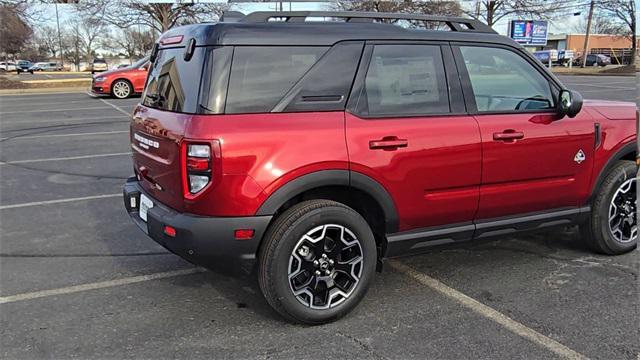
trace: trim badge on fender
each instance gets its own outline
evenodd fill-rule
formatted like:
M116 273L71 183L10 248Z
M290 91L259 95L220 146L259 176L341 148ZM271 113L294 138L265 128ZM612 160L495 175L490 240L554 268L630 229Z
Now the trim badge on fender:
M586 158L586 156L581 148L576 154L574 158L574 161L579 164L583 162Z

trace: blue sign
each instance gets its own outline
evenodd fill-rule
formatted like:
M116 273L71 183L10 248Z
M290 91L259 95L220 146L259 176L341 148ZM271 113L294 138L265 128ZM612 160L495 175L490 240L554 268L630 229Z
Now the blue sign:
M547 45L548 25L547 21L537 20L512 20L510 24L510 37L517 42L526 45Z

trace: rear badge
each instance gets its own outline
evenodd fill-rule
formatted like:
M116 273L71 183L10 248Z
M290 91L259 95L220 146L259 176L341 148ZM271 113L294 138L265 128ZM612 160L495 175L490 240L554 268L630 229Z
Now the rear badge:
M586 156L581 148L577 153L574 158L574 161L579 164L583 162L586 158Z
M135 132L134 137L139 143L139 146L147 150L151 147L158 148L159 148L159 143L157 142L141 136Z

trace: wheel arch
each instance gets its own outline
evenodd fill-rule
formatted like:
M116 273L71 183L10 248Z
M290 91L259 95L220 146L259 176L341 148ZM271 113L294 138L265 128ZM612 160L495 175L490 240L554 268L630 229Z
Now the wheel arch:
M396 207L391 196L381 184L367 175L347 170L323 170L304 175L285 184L269 196L257 211L255 215L276 215L297 203L305 200L322 198L339 202L351 207L362 215L369 223L377 236L383 236L387 233L393 233L398 231L398 215Z
M637 148L636 143L637 142L633 141L626 144L621 147L609 158L605 164L601 169L591 189L590 195L588 199L588 203L591 204L594 198L596 193L601 186L605 179L608 173L615 165L618 161L622 160L626 160L635 161L637 154Z

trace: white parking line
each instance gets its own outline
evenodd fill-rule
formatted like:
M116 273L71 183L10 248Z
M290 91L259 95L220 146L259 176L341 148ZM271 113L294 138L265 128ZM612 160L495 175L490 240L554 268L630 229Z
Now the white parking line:
M119 119L123 119L122 115L117 116L101 116L97 117L75 118L71 118L45 119L26 119L28 120L20 119L14 119L8 120L3 118L0 120L0 124L4 125L15 124L33 124L48 123L63 122L59 125L74 124L80 122L84 122L90 120L100 120ZM129 122L124 120L121 122Z
M56 95L78 94L86 93L84 92L86 91L79 89L78 90L72 91L52 91L48 92L44 91L42 92L26 93L6 94L2 94L0 95L0 99L4 97L26 97L35 96Z
M204 272L205 270L201 268L186 269L171 271L157 273L145 275L130 277L107 281L90 283L79 285L60 288L26 293L0 297L0 304L29 300L45 297L63 295L86 291L113 287L137 283L154 280L162 279L193 274Z
M457 302L461 305L497 323L512 332L555 353L562 358L571 359L587 359L587 357L548 337L518 322L490 307L456 290L425 274L419 272L407 265L397 260L389 260L388 264L397 271L410 277L419 283L428 287Z
M71 198L53 200L33 202L5 205L0 205L0 210L19 208L37 206L56 204L72 202L100 199L119 197L123 196L121 192L116 194L110 194L90 196L85 197Z
M582 93L593 92L601 93L604 91L601 89L583 89L578 92ZM636 91L636 89L623 89L621 88L616 90L623 92L632 91ZM623 100L618 100L621 101Z
M128 116L131 116L131 113L126 111L123 109L115 105L110 103L105 100L100 98L99 100L110 106L115 109L124 114Z
M3 102L2 107L6 109L9 106L19 107L18 106L33 108L33 106L42 106L44 107L52 105L57 105L61 104L62 100L55 102L38 102L34 103L34 101L25 99L24 103L21 103L19 98L18 101L14 100L10 102L4 103ZM64 104L87 103L87 99L83 100L64 101ZM48 111L45 107L42 111Z
M581 86L594 87L607 89L624 90L634 90L637 88L622 86L611 86L596 84L591 84L581 83L579 84L567 84L570 86Z
M0 112L1 115L13 114L32 113L46 113L55 112L68 111L91 110L100 110L109 109L106 107L91 107L79 108L74 108L54 109L50 109L28 110L23 110L6 112L4 111Z
M129 130L124 130L122 131L116 131L94 132L77 133L61 134L35 135L29 136L24 136L10 137L0 138L0 142L7 139L17 140L34 139L46 138L57 137L71 137L78 136L101 135L107 135L114 134L129 133Z
M73 160L95 158L108 157L128 155L131 155L131 152L124 152L122 153L117 153L97 154L67 157L54 158L38 159L18 160L14 161L0 162L0 165L6 165L4 164L10 165L15 164L34 163L39 162L62 161Z

